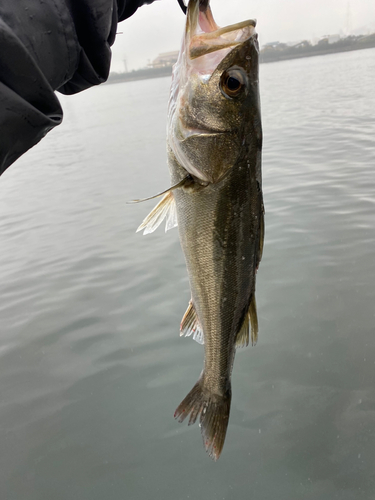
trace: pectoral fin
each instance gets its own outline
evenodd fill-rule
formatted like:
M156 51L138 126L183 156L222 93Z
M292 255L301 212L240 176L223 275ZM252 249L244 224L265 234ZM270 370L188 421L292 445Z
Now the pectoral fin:
M251 332L251 342L253 346L256 345L258 338L258 324L256 304L255 298L255 294L253 294L248 311L246 315L241 329L237 335L236 342L236 347L238 348L248 346L250 337L250 330Z
M176 205L173 194L172 192L168 191L161 200L148 215L143 221L142 224L138 227L137 232L144 230L143 234L145 235L151 233L157 229L157 228L163 221L166 217L166 225L165 232L177 226L177 220Z
M188 175L173 186L158 194L148 198L133 200L127 203L137 203L153 199L164 195L162 199L143 221L141 225L137 229L136 233L144 229L143 235L148 234L156 230L166 217L166 224L165 231L167 231L178 225L177 216L176 205L173 194L173 190L187 185L193 182L190 175Z
M192 179L190 175L188 175L185 177L180 181L166 190L162 192L147 198L131 200L132 201L126 202L129 204L138 203L154 199L161 196L169 193L178 188L183 186L188 183L192 183Z
M193 339L200 344L204 344L204 340L203 331L198 319L194 306L191 301L190 301L187 309L182 319L180 327L180 336L189 336L193 335Z

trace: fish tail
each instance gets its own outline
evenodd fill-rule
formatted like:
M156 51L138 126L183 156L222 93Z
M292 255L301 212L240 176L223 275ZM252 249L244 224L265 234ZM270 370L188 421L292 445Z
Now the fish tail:
M174 417L181 423L190 415L188 425L194 424L199 416L199 420L203 441L206 451L212 459L216 461L219 458L223 448L227 430L229 418L231 401L231 390L230 386L224 395L220 395L213 393L204 387L203 377L201 377L175 411Z

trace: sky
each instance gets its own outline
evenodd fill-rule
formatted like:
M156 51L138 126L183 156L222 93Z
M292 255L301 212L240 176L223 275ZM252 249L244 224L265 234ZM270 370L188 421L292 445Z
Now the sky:
M211 0L211 8L218 26L224 26L248 19L256 18L260 44L278 41L283 42L298 41L304 39L311 40L330 34L358 34L366 29L375 32L375 0ZM118 25L118 34L113 48L112 71L121 72L125 71L125 59L128 71L144 67L161 53L179 49L185 22L185 18L176 0L158 0L150 5L144 5L130 18Z

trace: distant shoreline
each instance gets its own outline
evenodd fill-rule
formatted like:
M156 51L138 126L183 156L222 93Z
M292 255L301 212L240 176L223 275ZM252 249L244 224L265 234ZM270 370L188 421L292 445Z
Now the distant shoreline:
M341 39L334 43L329 43L327 39L323 39L316 45L311 45L309 41L304 41L294 46L289 46L285 44L280 44L268 45L261 50L260 55L260 62L263 63L274 62L305 57L310 57L322 55L359 50L375 47L375 32L374 34L365 36L349 37Z
M323 40L316 45L312 45L307 41L302 42L294 46L290 47L285 44L278 43L276 44L270 44L263 48L260 53L260 63L268 63L330 54L344 52L367 49L375 47L375 33L367 36L348 37L341 39L334 43L329 44L327 40ZM172 65L158 68L145 68L125 73L111 73L106 83L109 84L148 79L158 78L172 75Z

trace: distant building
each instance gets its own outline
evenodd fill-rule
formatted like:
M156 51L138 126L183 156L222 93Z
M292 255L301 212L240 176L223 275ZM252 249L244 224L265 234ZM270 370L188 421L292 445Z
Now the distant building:
M338 42L340 39L341 38L339 34L334 34L336 35L329 35L328 38L328 43L330 44Z
M305 40L298 40L296 41L292 41L286 42L286 45L289 47L293 47L299 44Z
M176 62L178 57L179 51L171 51L173 52L168 52L159 54L149 65L150 67L155 68L169 67L173 66Z
M296 48L300 48L304 49L310 47L311 47L311 43L307 40L303 40L297 43L292 47Z
M336 35L327 35L323 37L318 41L318 45L331 44L338 42L341 38L342 37L338 34L334 34Z
M279 45L280 43L279 41L275 41L273 42L269 42L265 44L263 44L263 48L271 47L275 47Z

